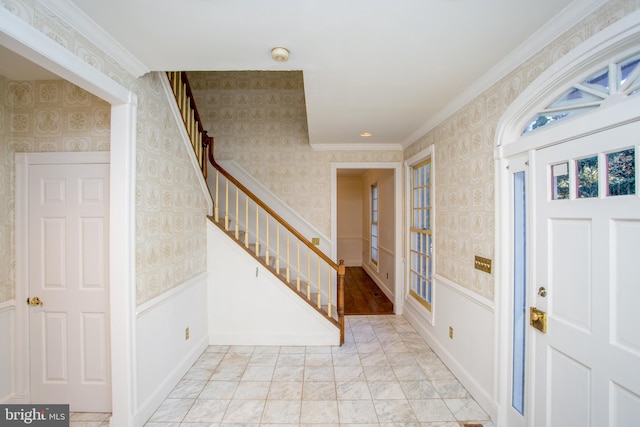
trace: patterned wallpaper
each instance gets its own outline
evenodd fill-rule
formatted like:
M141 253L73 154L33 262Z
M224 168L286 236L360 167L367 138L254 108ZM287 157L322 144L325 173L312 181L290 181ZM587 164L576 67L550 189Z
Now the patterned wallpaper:
M615 0L608 2L599 10L525 63L401 152L315 152L309 147L304 117L296 112L304 105L301 76L296 73L273 75L257 72L251 76L229 73L205 73L192 77L192 82L205 103L217 109L217 113L202 118L215 137L217 158L234 160L326 235L330 234L330 163L401 161L434 143L438 188L436 249L438 253L437 273L490 300L494 297L493 276L473 270L474 254L494 258L494 201L493 152L495 128L505 110L524 88L555 61L583 41L612 23L640 7L640 0ZM1 0L3 6L104 73L136 93L140 101L138 120L136 227L137 303L142 303L181 283L184 279L205 270L204 216L206 204L190 170L182 172L184 157L177 141L177 133L160 93L156 74L134 80L115 62L33 0ZM181 200L188 201L180 208Z
M206 225L207 203L180 137L178 125L171 114L157 74L151 73L136 79L123 70L120 65L40 4L31 0L2 0L1 5L44 34L117 82L134 92L138 98L136 163L136 292L138 305L144 303L206 270ZM9 144L15 151L38 150L101 150L109 148L109 106L70 84L45 82L7 82L14 93L4 97L4 103L19 102L11 110L15 131L11 132ZM0 287L7 300L13 298L15 285L10 283ZM13 191L11 178L2 176L3 188ZM7 133L1 134L0 151L5 149ZM8 246L0 250L14 254L12 239ZM0 268L7 268L4 261L0 261Z
M490 300L494 299L494 276L474 269L474 255L495 259L494 167L493 154L497 124L507 108L527 86L552 64L575 47L606 27L640 7L640 0L609 1L591 16L552 43L411 145L405 150L404 157L409 158L434 143L437 193L435 222L437 227L435 247L437 258L436 272L456 283Z
M330 210L331 196L331 162L402 162L402 151L314 151L309 144L302 71L249 71L244 72L189 72L189 79L205 128L215 139L215 155L218 160L233 160L258 180L274 194L290 206L326 236L330 236L331 224Z
M2 170L0 174L2 206L7 206L0 213L0 223L2 227L0 234L0 301L6 301L14 298L15 256L13 244L15 237L14 222L15 210L15 175L14 152L28 152L109 151L110 108L108 104L72 84L59 80L35 81L9 81L3 78L0 82L2 86L3 103L2 116L3 130L0 134L0 150L2 161Z

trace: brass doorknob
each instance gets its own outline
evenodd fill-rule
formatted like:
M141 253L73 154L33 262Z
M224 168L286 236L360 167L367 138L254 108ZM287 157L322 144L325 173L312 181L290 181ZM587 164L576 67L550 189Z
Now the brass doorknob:
M43 304L43 303L38 296L31 298L27 298L27 304L30 306L42 306Z

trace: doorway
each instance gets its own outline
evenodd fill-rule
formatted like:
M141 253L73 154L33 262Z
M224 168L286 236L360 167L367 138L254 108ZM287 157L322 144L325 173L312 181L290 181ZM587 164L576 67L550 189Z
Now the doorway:
M401 191L401 165L396 163L332 163L332 218L331 225L332 257L344 260L347 267L361 268L363 275L358 271L352 277L368 278L378 290L369 291L360 289L370 293L364 297L375 299L377 295L388 298L396 314L401 314L404 295L402 288L402 278ZM356 298L368 305L361 295ZM345 311L350 310L345 299Z
M640 99L637 95L640 84L640 55L637 50L640 30L628 31L629 22L616 25L589 41L589 46L567 55L527 88L505 114L498 127L497 172L499 202L497 212L499 257L503 265L498 277L500 314L501 367L503 393L501 425L520 426L632 425L640 414L640 375L634 367L640 364L640 333L629 325L638 325L640 317L631 305L638 297L637 279L640 270L630 255L640 253L640 198L637 191L638 176L636 168L640 146L635 136L640 130ZM625 37L613 37L617 32Z
M111 412L111 385L109 312L109 153L83 152L79 153L21 153L17 155L18 170L16 188L16 204L26 208L26 220L17 222L17 234L25 243L24 253L27 260L25 291L27 295L30 393L32 403L51 404L69 404L71 412Z

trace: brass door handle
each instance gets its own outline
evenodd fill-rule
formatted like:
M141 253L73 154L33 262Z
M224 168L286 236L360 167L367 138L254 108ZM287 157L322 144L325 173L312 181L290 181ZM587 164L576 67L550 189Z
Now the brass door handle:
M27 298L27 304L30 306L42 306L43 304L43 303L38 296L31 298Z
M543 333L547 333L547 313L540 310L535 307L530 307L530 325L536 329Z

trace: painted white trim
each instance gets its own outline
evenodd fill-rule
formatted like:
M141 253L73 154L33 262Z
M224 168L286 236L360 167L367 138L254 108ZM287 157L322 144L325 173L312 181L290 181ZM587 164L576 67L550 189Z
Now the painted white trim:
M180 380L205 350L208 345L207 312L208 275L204 273L183 283L170 291L172 298L155 297L153 304L145 304L136 316L136 330L138 331L136 347L142 361L135 374L140 386L138 393L139 404L133 417L135 426L142 426L151 416L176 386ZM186 327L190 329L189 339L183 334ZM161 359L156 356L162 354Z
M29 291L29 260L28 256L29 246L28 221L29 169L30 165L81 164L109 164L110 152L47 152L29 153L21 152L15 154L14 160L15 166L15 216L16 254L15 263L16 275L15 292L17 301L26 301ZM30 335L28 306L24 304L15 304L16 344L14 354L15 371L14 386L18 390L14 390L14 394L30 396L30 352L29 343Z
M196 172L196 176L207 201L208 205L208 215L213 215L213 202L210 190L200 168L199 163L192 145L183 120L182 115L177 104L176 99L167 76L165 72L157 72L158 78L161 82L162 86L167 97L167 104L172 112L178 126L179 131L182 137L181 139L187 153ZM205 154L205 162L209 162L207 155Z
M525 152L530 148L539 148L525 143L536 138L536 135L551 131L562 132L561 125L586 117L593 116L604 108L604 105L597 109L540 129L521 137L521 133L526 123L536 113L544 108L572 84L583 80L600 68L604 68L611 62L617 62L638 51L640 43L640 9L606 28L574 49L548 68L533 82L527 86L505 112L497 126L496 135L496 157L506 157ZM635 112L631 110L621 116L620 121L631 118ZM597 123L596 127L603 126Z
M486 73L476 81L473 85L466 88L462 94L455 98L426 123L406 138L401 144L404 148L409 146L477 97L532 56L547 46L554 40L578 23L605 3L607 0L590 0L586 1L576 0L559 13L544 26Z
M423 308L417 301L413 304L408 304L404 314L407 319L414 327L418 333L432 349L449 369L459 380L483 409L487 412L491 419L495 421L499 410L499 406L491 394L477 382L473 374L468 371L440 342L430 331L418 309Z
M164 303L173 299L175 295L179 294L200 283L207 280L208 272L204 272L189 279L181 284L142 304L137 306L136 311L136 318L143 316L148 312L153 310Z
M462 296L478 305L482 306L491 312L495 312L495 306L494 302L452 281L438 274L433 274L434 282L436 281L440 284L445 286L453 290Z
M311 148L316 151L388 151L402 151L404 147L400 144L386 143L365 143L361 144L349 143L319 143L314 144L310 143Z
M435 183L436 162L435 157L435 145L432 144L404 161L405 190L404 199L405 206L404 215L406 240L404 249L405 253L404 260L409 259L411 248L410 236L411 230L412 194L412 168L416 165L430 158L432 159L431 164L431 171L432 179L431 194L432 200L436 200L436 195L437 187ZM432 288L432 299L431 310L415 301L415 297L410 295L409 271L410 265L407 262L403 267L405 271L407 279L404 298L408 301L415 302L420 310L424 311L424 320L428 322L431 326L435 326L435 322L437 307L437 288L434 282ZM432 236L436 236L437 224L435 220L435 215L437 207L435 203L432 206L432 217L434 220L432 226ZM433 270L435 273L437 254L435 250L432 256L433 262Z
M394 234L395 236L395 248L394 252L395 258L394 287L394 313L400 316L403 312L404 302L404 292L405 286L404 279L405 267L403 245L404 238L403 231L403 168L401 162L331 162L331 256L334 260L337 255L337 169L394 169L394 174L395 212L394 210L395 226Z
M496 301L495 331L496 369L496 399L500 409L496 426L503 426L507 418L507 411L510 406L509 386L510 372L509 349L512 343L508 325L511 321L511 303L508 297L509 293L505 288L509 282L511 255L510 249L511 230L509 182L510 174L506 168L512 158L525 156L533 150L547 146L550 142L557 143L640 119L640 96L630 97L621 102L604 105L593 111L545 127L521 137L520 133L527 119L551 101L570 85L612 62L617 62L638 51L640 44L640 9L601 31L568 53L551 66L526 88L504 113L496 129L495 174L496 214L495 218L496 275L495 289ZM533 199L529 202L528 213L533 209ZM528 229L532 236L536 230ZM529 396L526 403L531 403Z
M37 30L3 7L0 7L0 45L4 46L40 66L67 80L110 103L115 104L125 103L129 101L129 90L125 88L60 45Z
M35 152L31 153L23 152L15 153L15 164L32 165L63 164L110 164L110 152Z
M131 426L134 403L135 379L133 375L135 367L133 334L135 325L133 316L135 299L135 167L137 98L135 94L100 71L94 68L4 8L0 8L0 44L80 87L112 104L110 143L111 156L110 165L110 281L119 285L110 287L111 326L112 412L111 425ZM26 370L25 365L28 354L22 333L26 323L25 317L16 317L16 350L22 352L15 362L16 376L21 377ZM16 257L25 255L22 243L16 241ZM16 283L24 277L24 273L16 270ZM25 384L16 383L16 388L25 390ZM27 212L24 206L21 212Z
M149 68L127 50L108 33L73 3L67 0L38 0L44 7L50 10L63 21L83 36L87 38L90 42L108 55L117 63L130 73L137 78L149 72Z

